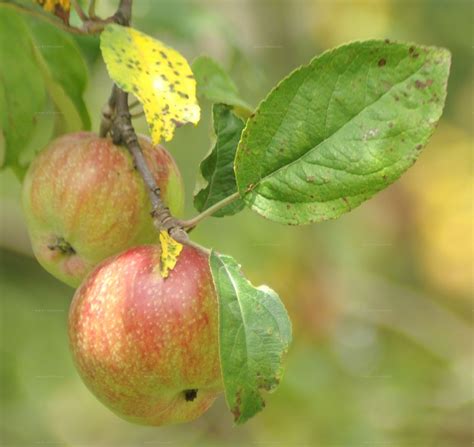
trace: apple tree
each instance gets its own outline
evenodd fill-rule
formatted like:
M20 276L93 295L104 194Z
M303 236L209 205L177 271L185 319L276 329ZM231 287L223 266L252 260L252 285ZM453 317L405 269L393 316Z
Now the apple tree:
M18 64L0 67L0 120L5 143L3 167L12 169L23 182L23 202L31 242L38 261L57 278L77 288L69 312L69 339L75 364L86 385L108 408L129 421L151 425L190 421L202 414L222 391L237 424L243 423L264 408L264 392L274 392L282 378L284 359L291 341L291 323L278 294L267 286L255 287L246 279L238 262L229 256L191 241L189 232L207 218L234 215L246 207L272 221L289 225L304 225L334 219L352 210L398 179L416 160L437 126L445 102L450 59L449 50L410 43L375 40L355 42L324 52L285 77L255 109L246 104L228 73L209 56L198 56L191 65L178 51L131 26L132 0L119 0L116 13L106 18L97 17L92 0L86 13L76 0L39 0L35 3L8 0L0 5L0 33L16 39L0 39L1 61L16 60ZM212 103L214 140L210 151L200 165L194 204L198 214L188 219L177 218L183 206L183 184L177 164L160 143L172 140L178 126L199 123L202 98ZM90 118L83 99L87 71L70 33L93 35L99 40L102 56L111 80L111 95L101 112L94 111L101 125L99 135L90 132ZM58 111L54 132L58 136L29 163L23 154L38 126L34 116L48 97ZM150 136L137 135L132 122L136 106L142 106ZM54 54L39 44L45 37L59 43ZM82 23L79 27L69 22L71 6Z

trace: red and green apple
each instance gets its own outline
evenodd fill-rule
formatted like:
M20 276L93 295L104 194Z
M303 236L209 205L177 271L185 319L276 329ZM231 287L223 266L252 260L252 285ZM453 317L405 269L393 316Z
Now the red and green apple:
M74 287L78 286L89 271L101 261L135 245L157 242L158 233L154 228L150 215L151 207L144 183L136 169L131 155L125 147L113 145L111 138L101 138L92 132L78 132L59 137L48 145L33 161L24 180L22 199L28 230L35 255L42 266L57 278ZM161 192L162 197L174 216L182 213L184 198L184 189L181 175L173 158L162 146L153 146L147 137L138 137L146 160Z
M75 293L69 313L69 340L75 364L84 382L96 397L119 416L131 422L155 426L189 421L198 417L209 408L223 388L220 367L218 341L218 304L207 255L196 248L184 246L175 267L165 280L160 273L160 247L155 244L132 248L105 261L91 272Z

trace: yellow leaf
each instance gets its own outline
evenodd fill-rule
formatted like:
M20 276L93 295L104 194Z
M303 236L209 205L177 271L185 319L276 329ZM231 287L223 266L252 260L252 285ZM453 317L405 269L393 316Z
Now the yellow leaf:
M45 11L52 13L63 20L67 24L69 20L70 8L70 0L35 0L35 2L39 4Z
M107 26L101 35L101 49L110 76L123 90L134 94L143 105L147 122L150 128L153 143L158 144L162 138L167 141L172 139L176 126L191 122L195 124L199 121L200 111L196 97L196 82L190 67L186 60L180 53L147 35L134 29L113 24Z
M183 245L176 241L169 235L167 231L161 231L160 234L161 254L160 263L160 272L163 278L167 278L169 274L174 268L177 262L179 256L183 248Z

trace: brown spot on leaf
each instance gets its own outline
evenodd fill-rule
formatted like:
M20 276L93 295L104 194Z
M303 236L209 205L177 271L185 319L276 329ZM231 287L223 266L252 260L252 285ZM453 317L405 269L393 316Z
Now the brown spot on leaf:
M386 64L386 59L382 58L378 61L378 66L381 67L385 66Z
M430 79L425 82L419 81L421 80L416 80L415 83L415 87L419 89L423 89L432 85L433 84L433 80Z
M240 408L241 404L241 395L242 391L243 390L239 389L236 394L236 404L231 410L233 414L236 421L240 418L241 414Z

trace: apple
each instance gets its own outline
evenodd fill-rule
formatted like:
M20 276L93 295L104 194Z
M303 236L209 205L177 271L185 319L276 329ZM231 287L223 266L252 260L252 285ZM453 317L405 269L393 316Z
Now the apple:
M184 246L176 265L167 278L163 279L159 271L160 247L154 244L132 248L105 261L91 272L75 293L69 312L69 341L75 364L84 382L97 398L119 416L131 422L155 426L189 421L198 417L209 408L218 394L223 391L218 348L218 304L207 255L196 248Z
M74 287L78 286L89 271L101 261L135 245L157 242L158 232L154 229L150 214L151 206L144 183L136 169L131 155L125 147L113 145L111 138L102 138L91 132L78 132L62 136L53 141L35 158L26 175L23 186L22 199L27 226L35 256L43 267L57 278ZM140 136L139 141L148 164L160 189L163 200L175 216L182 212L184 200L184 190L182 178L177 166L170 154L161 146L153 146L148 138Z

